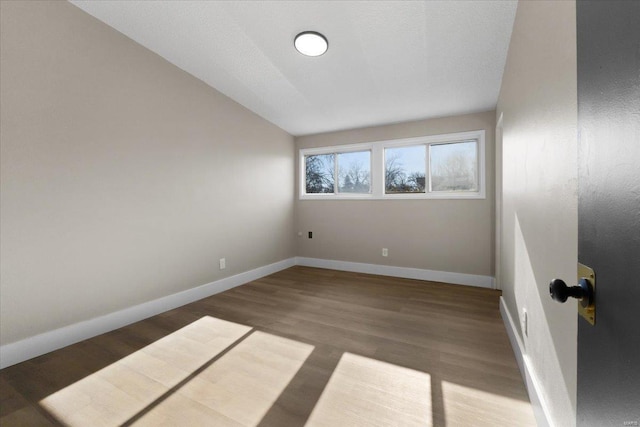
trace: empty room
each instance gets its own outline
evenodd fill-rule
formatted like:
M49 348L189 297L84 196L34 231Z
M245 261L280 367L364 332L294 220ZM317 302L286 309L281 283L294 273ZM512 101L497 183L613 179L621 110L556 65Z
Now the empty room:
M5 426L558 426L639 426L640 340L633 302L640 300L640 171L640 1L557 0L237 1L0 0L0 425Z

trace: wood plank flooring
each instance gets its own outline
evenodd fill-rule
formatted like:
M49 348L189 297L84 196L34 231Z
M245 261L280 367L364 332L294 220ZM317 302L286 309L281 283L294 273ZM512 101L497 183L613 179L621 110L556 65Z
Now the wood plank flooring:
M535 426L534 416L498 310L500 292L479 288L302 267L298 266L111 332L22 363L0 371L0 425L7 426L68 425L107 425L316 426L422 425L429 426Z

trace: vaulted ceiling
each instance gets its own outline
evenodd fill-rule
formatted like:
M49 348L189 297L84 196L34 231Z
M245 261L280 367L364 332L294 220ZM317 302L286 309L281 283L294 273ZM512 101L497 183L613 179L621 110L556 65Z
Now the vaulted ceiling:
M300 135L489 110L495 108L517 4L511 0L420 1L88 1L70 0L77 6L266 119L294 135ZM306 30L323 33L329 42L329 50L320 57L305 57L295 50L293 44L294 35Z

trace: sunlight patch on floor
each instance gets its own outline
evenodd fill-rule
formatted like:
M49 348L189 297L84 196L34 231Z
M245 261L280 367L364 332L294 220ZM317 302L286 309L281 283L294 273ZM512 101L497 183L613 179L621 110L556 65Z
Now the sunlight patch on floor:
M313 346L262 332L254 332L214 363L199 374L166 400L143 417L135 424L154 426L161 425L256 426L279 397L313 350Z
M446 381L441 382L446 423L452 426L465 425L493 427L500 426L510 426L515 425L536 427L530 403L517 399Z
M425 373L350 353L344 353L322 394L306 425L310 427L321 426L380 426L387 425L410 426L432 426L430 374Z
M111 426L123 424L166 393L171 388L190 376L194 372L251 330L251 327L206 316L83 379L41 400L40 405L62 423L71 426Z

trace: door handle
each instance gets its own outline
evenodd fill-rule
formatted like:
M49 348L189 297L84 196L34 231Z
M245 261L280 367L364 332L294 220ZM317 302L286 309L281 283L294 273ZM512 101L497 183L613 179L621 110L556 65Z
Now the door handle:
M578 285L569 287L562 279L553 279L549 285L549 290L551 298L555 301L562 303L566 302L569 297L578 299L578 313L588 321L591 325L595 325L595 272L591 268L579 263L578 264Z
M549 287L550 294L553 300L563 304L570 297L578 299L583 307L586 307L590 305L592 301L593 293L592 289L588 282L585 278L580 278L577 286L570 287L561 279L555 279L550 282Z

